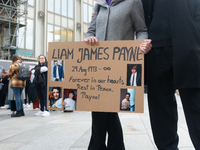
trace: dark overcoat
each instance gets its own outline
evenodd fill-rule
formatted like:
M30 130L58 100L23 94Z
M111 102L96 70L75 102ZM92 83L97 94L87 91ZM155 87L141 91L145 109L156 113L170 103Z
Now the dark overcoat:
M170 23L172 39L173 55L173 64L174 84L175 88L200 88L200 0L167 0L169 3L169 9ZM147 28L150 24L152 19L153 6L154 0L142 0L144 9ZM146 57L148 58L148 54Z

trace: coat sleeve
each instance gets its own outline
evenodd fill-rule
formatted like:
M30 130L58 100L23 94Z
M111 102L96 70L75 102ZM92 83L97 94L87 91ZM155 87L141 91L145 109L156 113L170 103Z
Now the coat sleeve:
M53 77L56 78L56 68L55 67L57 66L54 66L53 69Z
M9 78L12 78L14 76L15 70L15 65L13 64L11 64L8 74Z
M62 74L61 78L64 78L64 71L62 66L61 65L61 70Z
M96 20L99 10L99 6L100 5L96 4L94 10L94 16L90 23L87 33L86 32L85 39L86 39L90 37L95 37L96 35Z
M135 0L134 2L132 14L132 19L133 23L136 33L136 39L139 40L143 40L148 38L147 29L145 22L144 15L143 6L141 1L139 0Z
M196 2L195 7L196 5L195 14L195 20L200 23L200 0L196 0Z
M2 79L2 83L6 83L7 79L8 81L8 76L6 76Z

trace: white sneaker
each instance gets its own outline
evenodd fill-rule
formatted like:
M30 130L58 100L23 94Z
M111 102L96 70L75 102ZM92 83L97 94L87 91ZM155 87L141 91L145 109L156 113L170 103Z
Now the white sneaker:
M50 113L48 111L44 111L42 115L44 117L50 116Z
M36 116L40 116L45 112L39 111L36 113L35 114Z
M28 104L27 103L26 107L29 108L32 106Z
M9 115L14 114L14 111L11 111L7 114Z
M1 106L0 108L6 108L6 106Z

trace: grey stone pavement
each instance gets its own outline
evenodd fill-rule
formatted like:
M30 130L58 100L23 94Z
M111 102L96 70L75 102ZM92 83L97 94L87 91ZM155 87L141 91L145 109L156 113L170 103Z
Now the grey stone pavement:
M17 118L11 118L8 114L9 110L5 109L0 109L0 150L54 150L86 150L89 143L91 132L91 112L86 112L78 111L71 113L63 113L60 111L51 111L51 116L49 117L34 116L35 111L30 108L25 108L25 112L26 116ZM126 113L119 113L123 129L124 137L124 141L126 150L156 150L151 131L148 111L147 104L147 96L145 93L145 98L144 113L140 114ZM195 150L190 140L179 96L176 95L178 104L179 119L178 126L178 132L180 140L179 143L179 150Z

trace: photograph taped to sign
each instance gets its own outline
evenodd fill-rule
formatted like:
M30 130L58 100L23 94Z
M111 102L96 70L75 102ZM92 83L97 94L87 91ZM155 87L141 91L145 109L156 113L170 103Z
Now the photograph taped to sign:
M71 90L75 92L74 109L80 111L87 111L110 112L126 112L143 113L144 97L144 54L140 51L139 45L144 41L134 40L135 41L129 40L131 41L100 41L98 46L92 46L88 45L84 42L50 42L48 52L48 63L48 68L52 68L48 72L48 87L58 87L62 88L62 108L56 108L48 107L48 109L62 110L65 108L69 107L65 102L65 106L63 103L66 98L64 91L68 91ZM55 82L52 78L52 70L55 64L53 63L55 60L62 64L64 72L64 80L61 82ZM124 100L126 97L126 93L130 93L129 100ZM50 101L48 101L48 106L50 106ZM50 92L50 88L48 88L48 93ZM129 104L125 102L130 100ZM124 107L121 106L125 103Z

